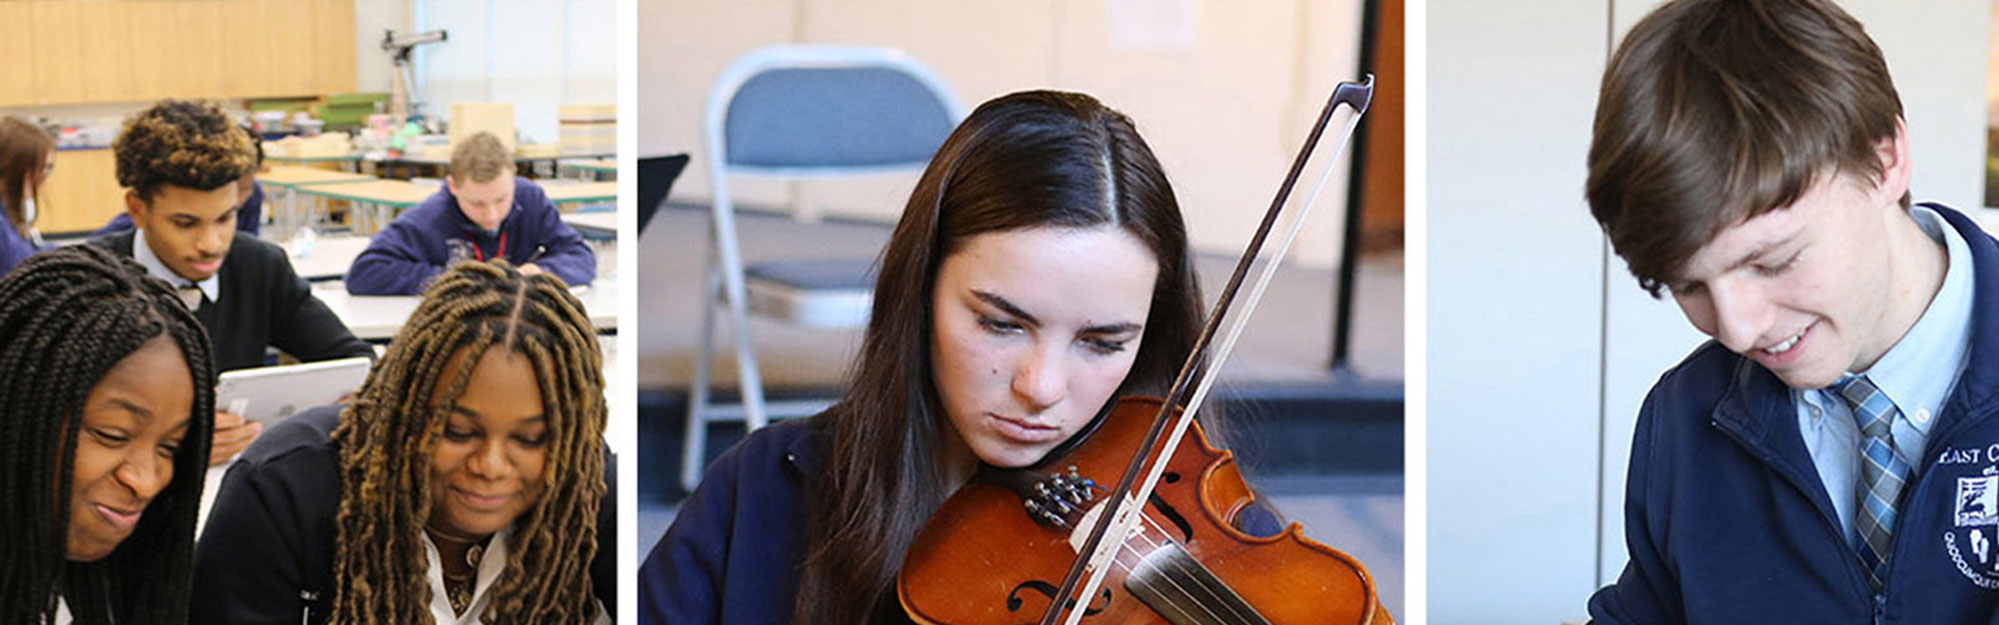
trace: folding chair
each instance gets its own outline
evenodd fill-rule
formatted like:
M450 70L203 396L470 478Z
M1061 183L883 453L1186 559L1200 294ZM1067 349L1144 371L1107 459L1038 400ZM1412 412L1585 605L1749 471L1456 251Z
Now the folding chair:
M772 415L795 416L821 411L829 401L766 403L760 374L751 346L749 315L752 311L797 325L835 327L865 324L872 299L872 259L762 262L746 267L740 249L728 184L731 175L791 180L879 175L922 169L963 114L963 108L935 72L900 51L882 48L837 46L777 46L752 51L725 69L707 101L704 132L713 199L698 362L691 385L683 461L683 485L691 490L698 482L704 458L706 426L711 421L743 419L751 430L764 426ZM709 387L714 357L715 309L725 303L734 329L741 401L733 405L711 404Z

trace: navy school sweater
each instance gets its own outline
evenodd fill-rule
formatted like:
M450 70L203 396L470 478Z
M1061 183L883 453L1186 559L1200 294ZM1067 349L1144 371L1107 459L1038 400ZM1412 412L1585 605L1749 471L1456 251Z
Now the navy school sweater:
M594 254L576 231L561 220L559 212L537 184L522 178L516 178L512 209L497 233L487 233L464 216L449 189L442 189L404 213L372 238L367 249L355 259L344 279L348 292L357 295L416 295L454 260L451 250L457 246L468 260L487 260L503 257L517 267L532 262L572 286L588 285L597 273Z

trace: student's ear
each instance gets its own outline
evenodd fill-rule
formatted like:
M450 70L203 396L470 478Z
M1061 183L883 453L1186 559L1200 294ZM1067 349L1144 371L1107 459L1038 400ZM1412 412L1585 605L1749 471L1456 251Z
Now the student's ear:
M128 215L138 227L143 227L145 213L148 207L146 203L135 190L127 190L124 197L127 208Z
M446 189L454 198L458 195L455 189L455 186L453 180L453 176L447 174L444 179Z
M1900 117L1896 117L1894 135L1882 140L1875 146L1875 153L1881 164L1881 173L1875 191L1884 204L1895 204L1900 209L1899 200L1908 192L1912 170L1910 159L1910 148L1905 121Z

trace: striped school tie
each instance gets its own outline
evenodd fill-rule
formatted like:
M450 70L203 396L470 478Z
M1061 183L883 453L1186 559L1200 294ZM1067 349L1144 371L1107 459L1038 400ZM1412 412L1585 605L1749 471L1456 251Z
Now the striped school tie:
M204 293L197 287L193 285L187 285L176 288L177 294L190 311L197 310L204 297Z
M1873 587L1880 590L1885 577L1890 539L1897 514L1896 506L1911 467L1895 453L1890 426L1897 410L1889 398L1864 376L1854 376L1835 384L1836 391L1851 406L1863 438L1861 445L1861 481L1856 484L1860 503L1855 525L1860 539L1858 550L1862 562L1868 569Z

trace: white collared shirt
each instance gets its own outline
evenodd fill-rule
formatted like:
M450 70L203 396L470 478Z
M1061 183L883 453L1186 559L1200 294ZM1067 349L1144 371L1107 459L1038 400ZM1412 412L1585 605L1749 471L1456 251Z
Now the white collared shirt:
M160 260L149 247L143 228L135 231L133 245L133 258L147 270L148 274L166 282L176 290L190 285L200 289L210 303L219 302L219 273L201 281L194 282L175 273Z
M509 555L509 541L514 528L510 525L492 536L475 572L473 597L465 612L461 615L453 611L445 586L439 551L426 532L421 533L425 548L428 567L426 576L431 589L430 611L436 625L481 625L481 617L493 602L490 590L503 572ZM599 601L594 625L609 625L612 621Z

